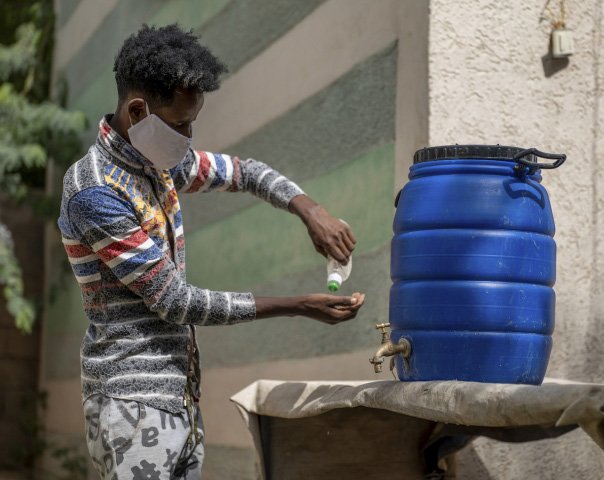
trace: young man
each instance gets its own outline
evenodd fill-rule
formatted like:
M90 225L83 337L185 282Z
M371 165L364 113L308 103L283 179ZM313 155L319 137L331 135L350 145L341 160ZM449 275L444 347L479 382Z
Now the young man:
M246 191L301 217L317 250L346 263L356 243L351 230L304 194L298 186L262 162L191 150L192 125L202 108L205 93L217 89L224 66L192 35L174 25L158 29L145 26L125 42L116 58L114 68L119 99L116 112L101 119L97 142L66 172L59 225L67 254L82 291L84 309L90 321L81 349L82 384L88 447L96 468L103 479L199 478L203 459L203 428L199 411L199 367L194 325L227 325L276 316L306 316L332 325L355 317L365 298L361 293L349 297L318 294L295 297L255 297L250 293L216 292L186 283L183 228L178 194L211 191Z

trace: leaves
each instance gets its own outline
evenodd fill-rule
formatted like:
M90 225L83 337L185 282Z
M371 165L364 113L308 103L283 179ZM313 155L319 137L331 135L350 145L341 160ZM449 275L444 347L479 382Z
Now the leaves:
M22 200L28 197L28 186L43 186L44 179L43 170L50 157L61 165L73 160L80 151L79 135L86 129L86 118L81 112L70 112L47 100L41 101L47 96L50 66L49 62L53 25L52 2L37 2L32 5L30 20L17 27L13 45L0 45L0 190L4 198ZM10 233L6 227L0 223L0 292L5 298L8 311L14 318L17 327L25 332L31 332L35 316L35 308L31 301L25 298L22 274L14 253ZM54 208L36 205L37 210L54 211Z
M18 27L16 34L17 42L10 46L0 46L0 81L7 81L11 75L18 74L28 73L34 69L36 65L36 48L40 38L40 33L33 23L27 23Z
M4 225L0 223L0 285L4 286L3 291L6 302L7 310L15 319L16 326L21 330L27 333L31 332L35 316L35 310L33 304L24 298L24 291L21 271L17 262L13 249L13 242L9 231Z

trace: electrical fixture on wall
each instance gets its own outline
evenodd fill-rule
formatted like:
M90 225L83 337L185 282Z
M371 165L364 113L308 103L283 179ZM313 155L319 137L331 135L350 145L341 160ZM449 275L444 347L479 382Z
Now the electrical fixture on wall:
M552 30L551 33L551 56L554 58L566 58L572 55L574 51L573 34L572 30L566 28L566 9L565 0L559 0L559 14L552 13L551 6L552 0L547 0L543 13L544 13L543 17L550 21Z

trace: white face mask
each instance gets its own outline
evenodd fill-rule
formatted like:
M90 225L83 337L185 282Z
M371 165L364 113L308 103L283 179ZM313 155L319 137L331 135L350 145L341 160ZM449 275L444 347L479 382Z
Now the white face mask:
M131 144L157 168L163 170L172 168L179 164L183 159L191 146L191 138L182 135L171 128L155 114L150 114L147 103L145 103L147 115L144 119L133 125L128 129L128 133Z

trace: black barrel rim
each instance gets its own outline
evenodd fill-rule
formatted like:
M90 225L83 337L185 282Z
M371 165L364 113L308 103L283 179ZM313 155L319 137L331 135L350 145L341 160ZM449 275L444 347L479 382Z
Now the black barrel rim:
M525 148L512 146L496 145L446 145L444 146L426 147L415 152L413 163L416 164L433 161L444 160L468 159L485 160L494 160L515 161L515 157L521 152L526 150ZM538 163L537 157L534 154L530 153L523 157L527 162Z

